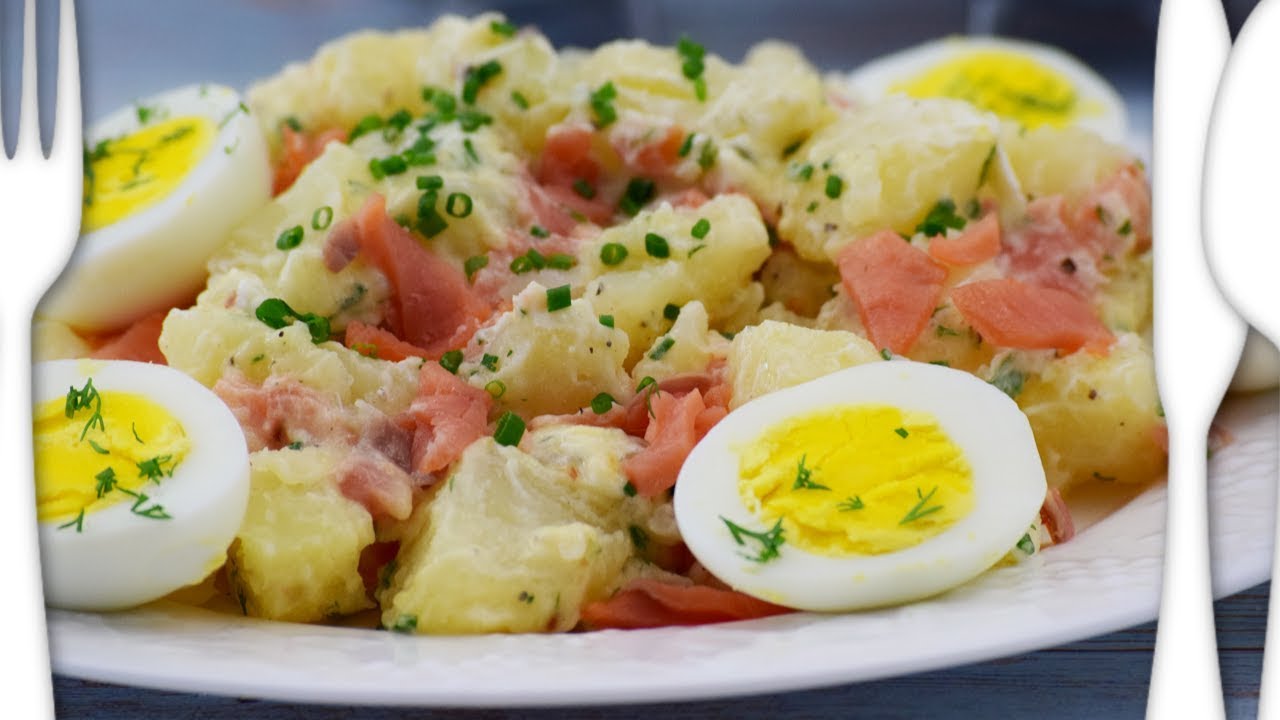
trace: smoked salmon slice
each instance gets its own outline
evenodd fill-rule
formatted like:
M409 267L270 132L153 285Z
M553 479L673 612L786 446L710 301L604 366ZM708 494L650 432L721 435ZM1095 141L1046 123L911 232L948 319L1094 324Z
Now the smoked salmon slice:
M410 357L428 357L428 352L402 340L388 331L353 320L345 328L344 343L347 347L374 358L397 362Z
M420 371L418 395L410 406L407 419L414 428L412 448L412 467L418 472L426 474L443 470L453 463L471 443L488 433L488 417L493 403L490 395L482 389L473 387L435 362L426 362Z
M999 222L996 214L990 213L977 221L970 223L963 233L955 237L938 236L933 238L929 247L929 254L933 259L951 266L967 266L979 264L996 257L1001 250L1001 242Z
M1090 305L1072 293L1054 288L1042 287L1005 278L973 282L953 288L951 295L953 304L969 324L985 339L1001 347L1024 349L1054 349L1068 354L1084 348L1096 354L1105 354L1115 337L1102 323Z
M385 198L374 193L357 214L357 226L361 253L385 275L391 287L392 307L388 314L388 325L395 336L409 344L425 351L432 358L437 358L449 349L463 346L479 325L489 314L489 309L470 288L463 272L426 248L407 230L386 215Z
M635 629L677 625L688 626L760 618L789 613L791 609L769 603L736 591L698 585L682 586L649 579L638 579L631 582L611 598L585 605L582 610L582 623L591 629Z
M296 130L286 124L281 126L281 136L283 148L283 154L275 169L273 180L272 196L276 196L288 189L294 183L305 167L321 154L328 142L346 142L346 132L340 129L331 129L312 135Z
M897 354L905 354L915 342L937 306L947 274L946 269L890 229L849 244L838 255L837 264L843 285L852 299L871 340L879 348L886 348Z
M163 310L151 314L138 321L123 332L107 341L91 353L90 357L97 359L122 360L131 360L166 365L167 361L159 347L158 342L168 310Z

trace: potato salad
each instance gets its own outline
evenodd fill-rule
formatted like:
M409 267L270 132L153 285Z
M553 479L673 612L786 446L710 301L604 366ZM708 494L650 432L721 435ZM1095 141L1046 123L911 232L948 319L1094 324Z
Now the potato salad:
M732 64L686 36L670 47L623 39L589 50L556 50L540 32L492 15L441 18L425 29L353 33L254 85L199 137L213 156L246 152L270 165L269 193L257 172L224 161L232 186L263 188L209 252L199 288L158 295L160 302L79 308L74 285L36 323L41 356L162 362L210 389L238 421L248 455L249 496L224 561L184 600L272 621L347 623L420 634L519 633L687 625L764 617L797 610L850 611L926 598L1072 539L1072 493L1158 481L1167 462L1151 349L1151 217L1148 178L1133 152L1078 123L1035 121L945 95L946 83L884 84L875 92L817 71L794 46L764 41ZM180 132L183 109L159 99L86 152L100 189L145 182L145 166L120 159L150 124L154 143ZM92 533L95 513L73 506L50 514L51 534ZM90 441L98 430L68 400L66 446ZM248 119L262 138L239 145L204 137ZM1054 102L1070 102L1072 77L1063 75ZM98 456L79 447L90 486ZM202 437L193 427L186 461L194 465ZM102 372L87 364L74 382L81 386ZM117 444L128 444L128 417L120 416ZM162 229L168 244L181 243L184 230ZM1008 67L1036 67L1033 53Z

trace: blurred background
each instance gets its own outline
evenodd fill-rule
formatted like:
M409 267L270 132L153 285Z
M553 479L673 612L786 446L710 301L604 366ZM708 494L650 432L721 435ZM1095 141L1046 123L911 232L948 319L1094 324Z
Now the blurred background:
M621 36L672 44L684 32L727 59L736 61L757 41L772 37L797 44L820 69L845 71L879 55L950 33L993 34L1030 39L1060 46L1095 68L1117 87L1128 101L1135 149L1148 156L1158 0L852 0L597 0L590 2L563 0L160 0L78 0L86 123L138 97L192 82L218 82L241 88L293 61L309 57L321 43L354 29L425 25L444 11L467 15L497 9L518 24L536 25L557 45L593 46ZM22 0L0 0L0 83L4 134L10 152L15 135L21 32ZM58 0L37 0L42 21L38 47L52 64ZM1233 24L1237 26L1257 0L1226 0ZM41 82L42 107L52 105L52 82ZM42 124L49 128L52 113L45 111Z

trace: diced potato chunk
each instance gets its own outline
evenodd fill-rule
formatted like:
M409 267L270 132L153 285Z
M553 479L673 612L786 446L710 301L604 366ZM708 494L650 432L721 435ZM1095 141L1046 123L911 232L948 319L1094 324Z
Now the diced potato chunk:
M473 386L490 388L501 406L514 410L528 417L573 412L589 404L598 393L607 392L619 398L629 395L629 380L622 366L630 347L626 334L601 323L589 297L574 300L569 307L551 312L547 311L547 289L536 283L532 283L514 299L514 307L493 325L478 332L473 342L483 354L459 370Z
M866 363L882 361L880 354L870 342L852 333L840 331L815 330L768 320L759 325L743 330L733 338L728 358L729 372L733 388L732 408L773 391L796 385L848 367Z
M1146 483L1162 474L1167 458L1153 438L1162 424L1151 350L1137 334L1121 334L1107 356L1099 357L1083 351L1049 362L1039 374L1030 376L1016 399L1030 421L1051 486L1060 487L1087 481Z
M228 576L244 613L274 620L314 622L338 617L371 607L358 567L361 551L375 539L372 518L364 507L340 494L332 473L340 458L339 452L318 446L296 450L262 451L251 455L251 494L245 520L229 555Z
M778 229L781 236L792 243L802 258L817 261L830 260L846 243L887 228L909 234L934 205L944 197L960 205L977 195L995 148L999 126L995 118L963 102L943 99L920 100L892 97L861 110L842 115L837 121L819 130L792 159L793 192L785 204Z
M556 426L531 433L523 443L530 453L484 438L470 446L430 503L420 503L409 523L389 586L380 594L385 627L422 633L527 632L571 629L577 622L582 604L607 597L616 587L625 564L636 554L636 527L648 537L661 540L675 533L669 506L625 495L621 459L638 449L639 443L617 430L578 426Z
M661 206L651 212L641 212L633 221L605 230L595 242L584 244L579 261L595 279L588 283L583 295L591 299L598 313L613 315L616 327L630 337L629 368L671 324L663 315L667 304L681 306L696 299L704 305L713 328L738 311L739 298L750 291L752 276L769 254L768 236L755 205L744 196L726 195L715 198L696 209ZM601 248L613 242L627 248L627 258L615 267L606 267L600 259ZM709 220L710 230L704 239L692 238L691 229L701 219ZM651 235L665 241L666 254L661 248Z

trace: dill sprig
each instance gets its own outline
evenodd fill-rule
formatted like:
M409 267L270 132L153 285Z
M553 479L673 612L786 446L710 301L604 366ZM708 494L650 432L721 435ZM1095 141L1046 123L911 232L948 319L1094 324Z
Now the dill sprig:
M770 530L763 532L757 532L746 529L721 516L721 520L725 523L736 543L742 546L746 545L745 539L755 540L760 543L760 550L755 556L743 555L749 560L760 563L765 563L780 556L779 549L785 542L784 532L781 526L781 518L778 519Z
M928 502L937 491L937 485L927 494L922 494L921 490L917 488L918 501L898 523L902 525L917 520L923 517L936 512L942 510L943 505L926 506Z
M72 385L67 392L64 410L65 416L70 419L82 410L92 409L92 414L82 430L79 440L83 441L89 430L95 427L105 432L105 423L101 413L102 405L102 399L96 387L94 387L92 378L88 378L83 388L77 389Z
M791 489L830 490L828 486L813 482L811 478L812 473L812 469L805 466L807 454L802 456L799 462L796 477Z

